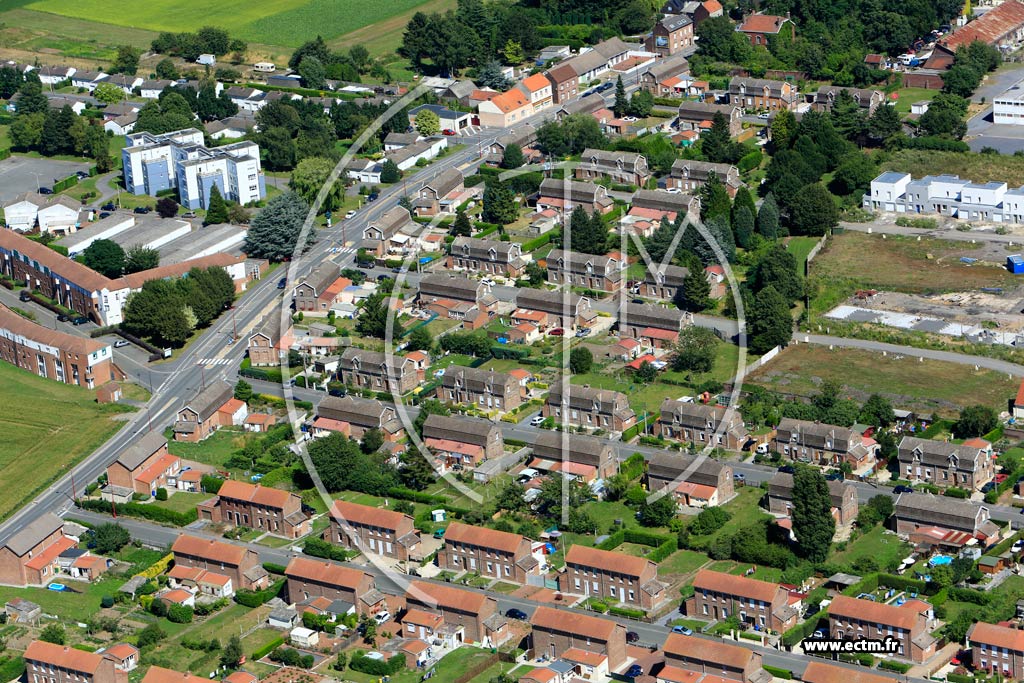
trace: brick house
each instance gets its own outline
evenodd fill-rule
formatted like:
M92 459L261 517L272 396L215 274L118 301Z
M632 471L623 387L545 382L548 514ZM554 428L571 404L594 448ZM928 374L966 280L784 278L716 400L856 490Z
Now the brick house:
M512 316L514 321L520 312L538 312L546 315L546 324L540 325L564 329L568 332L580 327L589 327L597 319L597 314L591 308L591 299L569 292L528 289L520 289L517 293L515 302L518 309Z
M983 548L998 541L1000 536L1000 528L991 520L989 507L982 505L976 505L972 502L918 493L902 493L896 500L894 507L895 532L911 536L932 529L959 532L965 536L965 541L975 537Z
M223 542L182 534L177 537L171 548L175 565L201 569L225 575L231 579L233 585L238 589L258 590L269 585L268 574L260 563L258 553L252 549Z
M457 276L453 274L440 273L426 275L420 280L417 301L419 306L426 307L433 301L444 299L480 305L490 294L490 287L477 280L462 276Z
M449 571L478 573L482 576L525 585L528 575L539 575L540 564L531 551L533 542L521 535L483 527L477 527L453 521L445 530L443 540L444 544L437 554L438 567Z
M522 258L521 246L517 243L461 236L457 236L452 243L446 262L449 269L458 270L465 270L486 275L500 275L510 278L519 278L525 271L526 262Z
M828 485L831 501L832 514L838 526L852 524L856 519L859 510L856 490L850 482L829 480ZM768 508L770 513L790 516L792 505L793 475L785 472L777 472L768 480Z
M630 302L625 305L624 313L619 320L619 331L621 337L639 339L650 336L655 348L661 348L666 346L677 337L686 320L684 312L676 308L670 308L653 304L638 304ZM666 339L655 339L648 334L652 330L661 330L673 335Z
M288 538L297 538L309 534L310 524L307 515L303 512L301 498L297 494L274 488L261 486L234 480L227 480L222 485L216 496L198 505L199 518L209 520L215 523L225 523L239 527L246 527Z
M849 93L865 115L871 115L877 107L885 101L885 94L879 90L852 88L833 86L822 86L814 93L812 104L813 110L822 112L831 111L836 99L840 93L844 91Z
M489 646L498 646L507 640L510 635L506 618L499 613L496 599L480 592L460 589L450 586L413 580L410 583L405 596L408 609L417 609L436 612L441 615L446 626L463 629L461 641Z
M646 157L639 153L608 151L590 148L583 150L580 163L575 169L574 174L576 179L592 181L603 178L616 183L644 186L651 176Z
M485 158L489 163L496 164L500 163L504 156L505 150L512 145L520 147L525 155L530 155L530 150L526 149L536 141L536 128L531 123L525 123L498 138L485 148Z
M700 198L691 194L675 193L657 189L653 190L639 189L632 195L628 216L649 222L656 225L664 218L673 223L680 217L695 217L699 215L701 204Z
M900 467L900 478L931 483L943 488L953 486L974 491L993 479L994 473L994 461L991 444L983 439L970 439L961 444L904 436L899 443L898 456Z
M694 45L694 21L686 15L668 15L660 19L655 25L645 42L646 51L657 53L660 57L668 57Z
M680 131L695 131L700 132L710 129L715 114L720 113L724 115L729 124L729 131L731 136L739 135L742 131L742 119L743 113L742 108L734 104L723 105L694 101L684 101L678 106L676 124Z
M835 683L839 681L846 683L895 683L899 680L893 676L881 675L862 668L841 667L834 664L818 661L813 657L801 677L802 683Z
M464 190L464 177L461 171L456 168L452 168L440 173L420 188L413 203L415 216L434 216L440 214L454 214L458 198Z
M134 443L120 453L116 461L106 468L109 485L129 489L134 493L153 496L159 488L175 487L175 479L181 468L179 457L170 454L167 449L167 440L159 430L146 433Z
M326 300L325 293L340 276L340 266L330 261L327 261L313 270L308 276L303 279L295 286L294 295L295 311L306 313L317 313L326 315L332 302Z
M514 378L506 373L477 368L450 366L444 375L438 397L442 402L458 404L471 404L481 409L507 412L516 408L521 404L523 397L523 389Z
M564 476L569 475L588 483L600 479L605 479L617 473L618 469L618 461L614 449L608 440L579 434L541 430L537 434L533 444L533 457L529 464L531 468L550 473L559 472ZM563 440L567 442L567 448L563 448Z
M718 640L701 638L670 632L662 648L665 656L665 668L696 672L744 683L771 683L772 677L763 667L762 654L743 646L726 643Z
M657 564L646 559L619 552L602 550L577 544L571 546L565 557L565 571L559 576L560 588L563 592L609 600L648 611L654 610L668 598L667 585L657 580Z
M655 427L656 434L663 438L695 443L699 448L710 444L728 450L739 450L746 442L748 433L744 426L742 417L737 410L722 406L666 399L660 405L660 415Z
M900 606L886 604L840 595L834 598L828 607L829 637L839 640L848 639L857 640L868 639L881 640L887 637L894 638L898 643L898 652L892 656L920 663L928 659L936 652L937 641L930 633L936 626L930 605L919 600L909 600Z
M363 230L360 247L374 254L379 257L383 257L388 251L389 244L392 238L398 234L400 229L411 223L410 213L402 207L397 206L383 213L378 219L369 223Z
M220 408L233 399L233 386L219 379L199 392L194 398L178 411L174 429L174 437L176 441L198 442L206 438L222 426L231 425L220 412Z
M687 193L696 194L703 188L712 173L725 185L730 197L734 197L741 184L738 168L729 164L677 159L672 165L669 176L666 180L666 188L677 188Z
M682 296L681 291L686 277L689 273L688 268L668 264L663 266L648 266L644 279L639 285L639 294L642 296L656 298L668 301L675 301L678 296Z
M576 99L578 95L578 76L570 64L562 63L552 67L544 73L551 85L552 89L552 96L554 104L562 104Z
M499 457L504 451L504 439L499 426L492 421L468 416L449 416L430 414L423 425L423 435L424 442L442 462L445 469L455 464L460 464L468 469L478 465L486 459Z
M664 453L656 453L649 457L645 481L648 491L653 493L669 487L680 505L695 507L719 505L731 499L735 495L732 467L713 459L699 456Z
M325 539L333 543L362 552L369 552L402 561L413 559L419 550L420 538L411 516L391 510L336 500L331 510L331 526L325 533Z
M51 513L44 513L18 530L0 549L0 583L19 586L32 585L41 585L49 583L59 571L58 556L69 548L77 546L77 542L63 533L64 520Z
M729 103L750 110L792 110L799 104L799 100L796 89L790 82L740 77L735 77L730 80L729 87Z
M640 76L640 88L656 97L680 97L679 89L683 86L683 77L689 73L689 62L681 52L674 55L659 59L644 72Z
M596 653L605 656L609 670L616 671L627 661L626 644L626 627L616 622L576 611L545 606L538 606L530 620L532 628L531 638L535 657L544 656L553 661L562 658L566 652L575 649Z
M575 385L570 385L568 394L564 396L562 383L556 381L551 386L542 410L543 417L554 417L557 423L616 432L621 432L636 424L636 414L629 405L628 398L622 392Z
M597 184L550 178L546 178L541 183L536 205L538 211L551 209L559 213L569 213L577 207L581 207L588 213L592 214L596 213L601 214L608 213L613 207L613 202L605 187Z
M127 671L116 666L116 659L92 652L87 652L64 645L59 645L39 640L33 640L25 650L24 657L26 670L24 679L29 683L127 683L128 677Z
M577 252L554 249L545 258L547 269L547 281L559 285L563 284L582 288L608 292L618 291L622 285L622 279L625 263L614 255L604 255L598 256Z
M685 601L687 615L702 619L719 621L735 615L744 624L781 633L795 626L800 616L799 602L791 602L789 591L778 584L709 570L701 569L693 579L694 595Z
M289 562L285 571L287 594L290 603L296 604L319 598L325 598L331 601L340 600L353 606L358 614L375 614L385 606L385 596L376 588L374 576L362 570L326 561L294 556Z
M775 452L793 460L815 464L836 466L845 461L856 467L867 458L874 459L878 446L867 444L862 436L845 427L789 418L783 418L778 426L773 444Z
M968 631L967 638L972 654L972 661L975 671L983 671L1001 675L1006 678L1020 680L1024 675L1024 630L983 622L977 622Z
M359 440L371 429L381 430L387 443L397 441L403 433L403 427L396 414L394 405L375 400L349 395L344 397L325 396L318 405L312 425L314 437L325 436L332 432L339 432L351 438Z
M274 312L265 317L259 326L249 335L247 347L250 364L255 367L280 365L282 352L279 346L281 340L280 333L280 317Z
M736 27L736 31L744 33L748 38L752 46L767 46L770 37L778 35L785 25L789 24L789 29L795 33L793 25L788 16L778 16L753 13L748 16Z
M346 385L378 392L392 392L405 395L420 384L414 361L404 357L375 351L348 347L341 355L338 366L340 380Z

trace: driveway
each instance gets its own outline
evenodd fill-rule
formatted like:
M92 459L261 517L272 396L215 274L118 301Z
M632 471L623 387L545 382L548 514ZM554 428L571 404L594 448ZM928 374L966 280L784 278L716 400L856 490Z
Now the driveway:
M18 156L13 156L0 162L0 203L7 203L21 193L37 190L39 186L51 188L55 181L65 178L79 171L87 171L92 164L81 162L75 162Z

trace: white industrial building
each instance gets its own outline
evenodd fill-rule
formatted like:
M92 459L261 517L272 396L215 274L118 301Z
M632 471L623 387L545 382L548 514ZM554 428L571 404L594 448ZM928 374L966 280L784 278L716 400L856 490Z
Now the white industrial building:
M1024 125L1024 80L1015 84L1000 96L993 98L993 124Z

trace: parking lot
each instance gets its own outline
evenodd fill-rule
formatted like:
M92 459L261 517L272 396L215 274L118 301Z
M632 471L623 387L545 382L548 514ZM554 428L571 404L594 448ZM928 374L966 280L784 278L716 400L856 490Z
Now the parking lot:
M65 178L79 171L87 172L91 165L90 163L65 161L19 156L13 156L0 162L0 202L5 203L25 192L36 191L37 187L52 187L55 181Z

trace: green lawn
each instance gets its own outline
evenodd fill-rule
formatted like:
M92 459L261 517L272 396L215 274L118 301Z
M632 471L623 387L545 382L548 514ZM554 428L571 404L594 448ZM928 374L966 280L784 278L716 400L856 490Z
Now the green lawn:
M895 91L898 95L898 99L895 100L896 111L902 115L910 114L911 105L917 102L931 100L937 91L923 88L901 88Z
M225 463L235 451L240 449L244 446L246 438L244 433L235 430L221 429L203 441L196 443L169 441L168 448L171 453L185 459L217 467L223 467Z
M173 511L182 513L187 512L195 508L198 503L210 498L210 494L204 493L195 493L180 491L170 496L167 501L154 501L153 505Z
M451 681L480 664L480 662L493 656L489 650L466 646L449 653L432 667L433 677L440 681ZM423 676L423 672L405 669L390 677L390 683L419 683ZM341 677L345 680L354 683L379 683L380 677L347 669ZM498 669L492 666L487 669L495 668L492 676L497 674ZM366 650L365 646L360 645L359 649Z
M803 275L808 254L818 242L820 238L808 237L792 237L787 239L786 244L787 250L794 255L798 265L798 272Z
M671 555L659 564L658 569L659 576L668 575L681 575L688 574L695 571L708 562L708 557L702 553L689 550L679 550Z
M183 638L208 641L215 638L225 643L230 636L239 634L263 622L268 612L267 608L251 609L238 604L232 604L213 615L190 624L178 625L161 618L158 622L161 628L172 635L145 656L144 662L178 670L183 669L205 677L219 666L219 651L207 653L184 648L181 644ZM251 650L246 650L247 654L251 654ZM253 650L259 645L252 645Z
M106 595L113 596L119 586L126 580L122 578L109 577L90 584L71 581L70 586L79 592L57 592L37 587L22 587L0 586L0 603L5 603L15 597L20 597L39 604L45 614L58 614L64 623L85 622L99 610L102 597Z
M723 535L731 535L739 529L747 526L761 519L770 517L758 504L765 491L758 487L742 487L737 490L737 495L730 501L723 506L731 515L731 519L713 534L706 537L696 537L701 539L708 538L716 538Z
M0 491L4 492L0 505L0 516L5 516L67 471L84 456L94 451L121 428L125 412L132 409L118 405L101 405L96 403L94 391L45 379L5 363L0 363L0 377L5 409L0 416L3 437L0 441Z
M860 558L871 557L878 563L880 568L903 559L911 553L912 549L910 545L901 541L893 533L885 533L883 527L878 526L848 544L846 549L841 552L833 551L829 561L850 565Z

